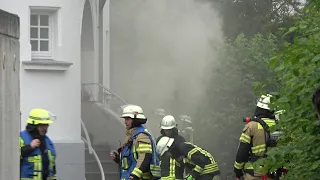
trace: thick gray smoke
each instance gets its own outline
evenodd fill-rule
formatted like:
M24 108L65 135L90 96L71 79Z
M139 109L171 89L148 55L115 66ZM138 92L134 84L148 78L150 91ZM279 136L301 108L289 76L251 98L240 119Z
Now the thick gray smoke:
M193 110L195 110L203 97L210 69L212 64L218 57L211 44L219 45L222 41L223 36L220 17L212 4L199 3L194 0L112 0L111 5L111 72L112 76L111 89L129 102L141 105L148 113L157 108L162 108L176 115L184 113L190 115ZM149 126L151 125L153 130L159 127L160 119L148 121Z

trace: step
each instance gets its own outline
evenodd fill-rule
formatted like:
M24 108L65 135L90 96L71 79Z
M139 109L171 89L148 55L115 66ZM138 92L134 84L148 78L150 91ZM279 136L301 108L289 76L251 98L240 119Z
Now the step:
M110 157L110 151L111 150L107 149L94 148L94 149L98 156L100 160L111 160ZM85 161L95 160L94 154L89 154L89 152L88 148L85 148Z
M86 180L101 180L101 173L99 172L86 172ZM104 173L105 175L105 180L118 180L120 179L119 174L120 173Z
M105 172L112 173L117 173L119 171L118 166L118 164L111 160L100 160L100 161ZM96 160L89 160L85 162L85 168L86 172L95 172L100 170L98 164Z

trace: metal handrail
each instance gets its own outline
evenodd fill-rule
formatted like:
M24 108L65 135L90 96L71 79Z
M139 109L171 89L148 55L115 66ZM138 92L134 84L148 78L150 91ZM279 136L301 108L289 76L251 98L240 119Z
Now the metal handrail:
M91 147L92 147L92 146L89 134L85 125L82 119L81 120L81 126L83 130L88 143L88 147ZM89 154L92 154L92 152L91 148L89 148Z
M96 100L92 91L90 87L91 85L95 85L107 92L117 99L121 102L121 105L117 105L118 111L119 114L119 107L120 109L123 105L127 105L128 103L122 99L117 95L114 93L110 91L111 90L98 83L81 83L82 86L87 87L89 91L89 95L90 95L94 102L99 102L99 100ZM116 113L117 113L115 109L113 109L110 107L107 108L111 110L113 114ZM112 105L105 102L106 101L101 100L101 103L106 105L108 105L106 106L110 105ZM149 128L149 132L152 134L152 132ZM149 126L145 125L146 128L148 128L148 127ZM84 89L81 90L84 91ZM119 115L118 113L117 115Z
M101 176L101 180L105 180L105 174L103 168L103 167L99 158L97 154L93 148L91 147L89 147L88 143L84 137L81 137L83 141L87 144L89 149L91 149L92 152L96 160L100 170Z
M124 105L128 103L125 101L116 94L114 93L109 89L105 87L99 83L80 83L83 85L97 85L108 92L114 96L124 104ZM90 91L91 95L93 95L92 91L91 93Z
M83 83L81 84L82 88L82 100L86 91L87 95L89 95L90 99L89 101L94 102L99 102L103 105L104 105L109 109L116 113L118 115L119 115L121 106L128 104L128 103L114 93L110 91L111 90L98 83Z
M100 171L101 175L101 179L104 180L105 180L105 174L100 160L97 154L93 148L91 142L89 134L85 125L82 119L81 120L81 125L85 135L85 139L84 137L81 137L83 141L87 144L89 152L89 154L93 154L98 164Z
M90 97L93 98L94 101L96 101L94 97L93 93L90 88L88 88ZM84 90L85 89L81 88L82 91L84 91ZM81 85L85 85L87 84L83 84ZM84 92L82 92L82 93L83 93ZM83 94L82 95L83 97Z

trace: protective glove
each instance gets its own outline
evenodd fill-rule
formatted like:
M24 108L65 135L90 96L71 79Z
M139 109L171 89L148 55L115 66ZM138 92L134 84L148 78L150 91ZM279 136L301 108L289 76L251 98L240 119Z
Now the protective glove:
M188 175L186 178L186 180L193 180L193 179L192 175Z
M131 174L129 178L131 180L138 180L140 179L136 176L132 174Z
M234 168L234 172L235 172L237 178L240 179L243 175L243 171L240 169L238 169Z

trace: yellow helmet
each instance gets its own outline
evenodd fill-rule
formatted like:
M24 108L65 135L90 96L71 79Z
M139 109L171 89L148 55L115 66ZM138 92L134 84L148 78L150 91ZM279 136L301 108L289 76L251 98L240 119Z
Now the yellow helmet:
M35 108L30 111L29 117L27 121L28 124L38 125L39 124L51 124L53 120L54 117L53 116L50 112L44 109L39 108Z

